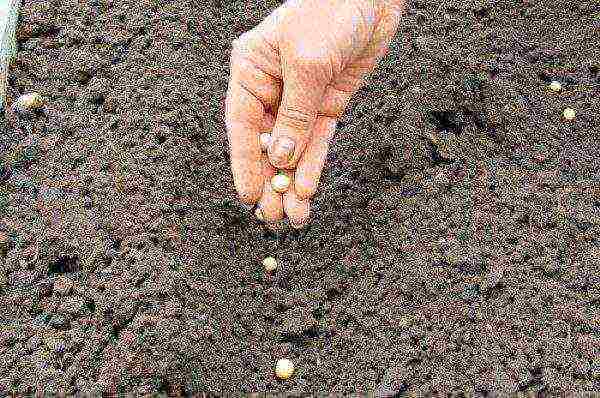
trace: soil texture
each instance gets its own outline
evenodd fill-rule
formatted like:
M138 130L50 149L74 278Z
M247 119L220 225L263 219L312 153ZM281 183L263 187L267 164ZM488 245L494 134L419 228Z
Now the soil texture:
M0 122L0 396L14 392L130 392L134 393L368 391L384 396L462 392L475 396L522 392L550 395L561 391L600 392L600 52L600 4L594 0L486 0L412 1L392 46L340 120L308 229L271 233L237 202L230 171L223 113L232 39L253 28L280 3L276 1L106 0L24 0L17 33L19 51L9 78L8 105L23 93L37 91L49 100L42 113ZM283 382L274 377L275 364L280 357L292 359L297 372ZM265 256L277 257L280 267L267 275L260 264ZM563 121L562 112L568 106L577 111L575 121ZM548 89L553 79L563 84L560 93Z

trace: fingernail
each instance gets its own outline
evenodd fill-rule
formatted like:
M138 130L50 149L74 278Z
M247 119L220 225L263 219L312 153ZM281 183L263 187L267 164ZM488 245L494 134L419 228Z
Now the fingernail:
M269 133L262 133L259 138L261 149L264 151L262 152L267 152L272 140L271 134Z
M271 152L270 156L271 160L275 162L275 166L284 165L290 162L294 154L295 144L293 140L287 137L279 137L274 140L271 146Z

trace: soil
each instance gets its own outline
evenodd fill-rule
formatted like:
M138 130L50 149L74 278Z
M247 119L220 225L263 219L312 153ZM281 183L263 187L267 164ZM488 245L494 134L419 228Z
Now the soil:
M139 392L330 391L334 392L373 391L380 396L459 392L484 396L502 392L600 391L600 125L600 57L597 39L600 32L600 4L593 0L412 1L389 52L342 117L307 230L268 232L236 199L229 167L223 113L231 40L257 24L280 3L273 1L171 1L25 0L18 26L19 52L9 78L8 104L25 92L38 91L49 100L43 112L18 121L1 121L0 226L0 395L42 389L48 392ZM293 360L297 373L283 382L274 377L275 361L284 357ZM273 274L264 274L261 259L273 255L281 265ZM565 107L576 109L577 118L570 123L560 118ZM552 79L562 82L562 92L548 90Z

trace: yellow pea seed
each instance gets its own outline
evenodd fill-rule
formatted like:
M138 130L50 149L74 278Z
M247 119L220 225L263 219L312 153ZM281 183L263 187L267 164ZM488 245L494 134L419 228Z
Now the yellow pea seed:
M290 378L294 372L294 366L292 362L288 359L279 359L276 365L276 369L275 369L277 377L284 380Z
M276 270L278 264L277 263L276 259L272 257L266 257L262 262L264 267L267 272L271 272L275 270Z
M262 151L266 152L271 144L272 138L270 133L262 133L259 138L260 144Z
M44 104L44 100L42 96L38 93L31 93L25 94L19 97L16 101L17 107L23 110L33 110L41 108Z
M261 207L257 207L254 213L256 217L259 221L264 221L264 215L262 210Z
M566 120L571 121L575 119L576 113L574 109L570 108L566 108L563 113L563 116Z
M555 92L559 92L562 88L560 82L556 81L552 81L549 86L551 90Z
M283 174L277 174L272 178L271 183L272 187L275 191L280 193L284 192L289 188L290 184L290 179L287 175Z

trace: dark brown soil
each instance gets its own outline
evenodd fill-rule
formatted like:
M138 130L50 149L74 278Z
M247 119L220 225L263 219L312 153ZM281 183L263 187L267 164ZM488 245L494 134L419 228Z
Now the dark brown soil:
M373 390L382 395L461 391L470 393L532 391L600 391L600 61L600 6L596 0L464 1L413 1L389 54L353 100L338 129L308 230L271 234L237 203L229 168L223 114L231 40L253 27L279 3L213 0L204 5L194 1L25 0L18 29L19 55L10 75L9 104L20 94L36 90L50 99L45 113L23 121L22 133L10 122L0 124L0 232L0 395L44 388L48 392L334 391L345 392ZM280 357L290 358L298 369L290 381L277 381L273 366ZM260 260L272 254L282 265L273 276L264 275ZM573 123L560 119L565 106L578 111ZM547 88L550 80L560 80L564 91L555 94Z

